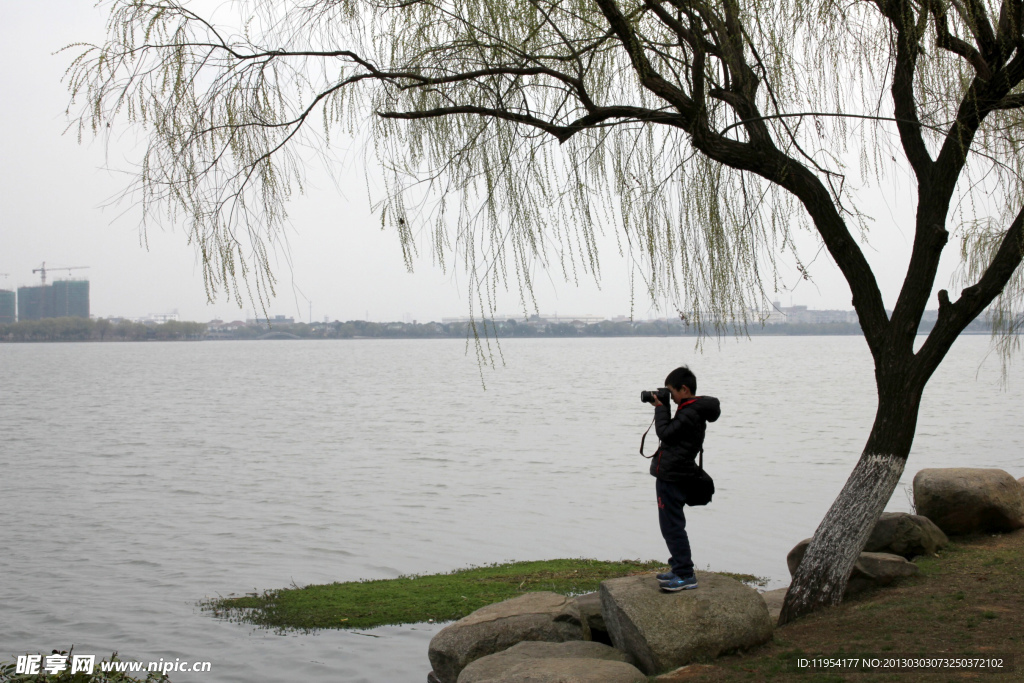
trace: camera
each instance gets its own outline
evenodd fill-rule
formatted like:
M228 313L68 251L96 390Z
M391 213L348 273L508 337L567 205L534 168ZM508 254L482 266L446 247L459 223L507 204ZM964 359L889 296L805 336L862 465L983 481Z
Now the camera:
M641 402L654 404L656 399L664 405L668 405L671 397L669 390L663 387L653 391L642 391L640 397Z

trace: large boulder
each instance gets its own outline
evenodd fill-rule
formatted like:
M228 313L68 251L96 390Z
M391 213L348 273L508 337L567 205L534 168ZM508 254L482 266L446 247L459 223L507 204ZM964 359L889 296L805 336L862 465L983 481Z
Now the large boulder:
M600 586L602 609L611 639L616 647L632 655L643 672L649 675L657 674L689 663L698 659L712 658L729 652L751 648L771 639L773 628L765 602L755 590L731 578L710 573L698 573L699 588L675 593L662 592L654 575L642 575L606 580Z
M882 513L873 530L863 550L870 552L878 552L896 554L908 559L920 555L933 555L948 544L948 537L935 523L925 516L899 512Z
M591 640L609 645L611 642L601 609L600 597L598 591L577 596L575 600L582 619L587 622L591 636Z
M458 678L458 683L516 683L526 681L534 683L644 683L647 677L630 663L630 658L626 653L603 644L585 641L569 641L560 643L540 642L521 642L505 650L476 660L464 668Z
M544 641L557 642L589 639L589 630L586 621L582 620L574 600L552 592L531 592L505 601L486 606L442 629L431 639L428 654L435 675L441 683L456 683L460 672L470 663L480 658L506 649L522 641Z
M850 577L844 596L850 596L871 587L887 586L897 579L916 574L919 570L918 566L899 555L888 553L861 552ZM791 575L794 575L812 539L804 539L793 548L787 556L787 562Z
M1020 484L1007 472L997 469L962 468L923 469L915 475L913 483L915 506L918 514L928 517L947 534L952 535L987 532L1007 532L1024 527L1024 493Z

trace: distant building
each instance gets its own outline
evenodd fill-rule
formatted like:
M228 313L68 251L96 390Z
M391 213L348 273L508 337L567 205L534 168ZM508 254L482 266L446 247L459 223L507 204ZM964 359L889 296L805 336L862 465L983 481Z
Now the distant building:
M806 306L796 306L784 307L776 300L765 324L806 324L859 323L859 318L854 310L822 310L810 309Z
M47 294L50 287L44 286L36 286L32 287L20 287L17 291L18 317L19 321L35 320L52 317L49 313L48 298Z
M10 290L0 290L0 324L10 324L16 322L16 316L17 312L16 305L16 295L14 291Z
M174 313L164 314L151 314L141 318L134 319L134 322L150 325L155 325L162 324L173 321L180 321L179 313L175 312Z
M52 317L90 317L89 286L89 280L56 280L50 287Z
M506 314L482 315L471 318L467 316L455 317L443 317L441 321L443 324L462 323L467 323L474 321L479 324L489 322L514 320L518 323L523 322L528 325L539 326L544 326L549 323L564 323L573 324L578 323L583 325L594 324L604 321L607 317L590 314L580 315L532 314L524 321L523 313L519 312L514 314Z
M281 315L276 315L271 318L256 317L256 318L247 319L247 324L267 325L282 324L294 324L295 322L294 318Z
M19 287L17 297L18 321L62 317L79 317L90 318L89 280L57 280L50 285L27 287Z

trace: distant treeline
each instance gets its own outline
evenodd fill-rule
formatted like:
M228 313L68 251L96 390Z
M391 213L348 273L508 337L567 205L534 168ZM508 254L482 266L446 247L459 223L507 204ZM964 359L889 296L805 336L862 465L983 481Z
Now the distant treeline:
M64 317L25 321L0 325L0 341L13 342L94 341L196 340L204 339L208 325L202 323L171 321L156 325L149 325L123 320L91 319L76 317Z
M606 321L584 325L516 321L477 321L474 329L466 322L444 323L416 323L352 321L327 323L259 324L232 326L209 326L203 323L172 321L157 325L102 319L55 318L0 325L0 341L16 342L87 341L111 341L257 339L462 338L478 335L503 338L604 337L697 336L695 328L673 321ZM735 328L726 333L756 336L859 335L863 333L858 323L794 323L761 326L753 322L744 329ZM988 332L991 328L986 321L975 321L966 331L978 333ZM921 332L929 332L930 325L922 325Z
M513 320L500 321L480 320L473 326L466 322L444 323L383 323L359 321L308 324L304 323L285 324L274 323L270 326L248 326L225 330L212 330L207 338L238 339L284 338L321 339L402 338L465 338L473 336L507 338L625 337L676 336L696 336L696 329L671 321L607 321L579 326L564 322L540 324ZM768 331L750 326L749 334L836 334L857 335L862 333L858 324L829 324L825 325L793 325L775 326Z
M545 338L550 337L638 337L661 336L697 336L696 328L673 321L606 321L584 325L576 325L564 322L541 324L513 320L499 321L476 321L475 332L481 336ZM275 326L275 328L301 337L318 336L325 338L403 338L446 337L465 338L474 334L474 330L469 323L372 323L361 320L317 326L310 330L308 325ZM821 334L860 335L861 331L859 324L836 323L819 325L781 325L766 327L749 325L748 334Z
M325 339L391 338L464 338L471 336L496 336L500 338L602 337L697 336L695 327L668 320L642 321L606 321L584 325L574 325L570 323L537 323L510 319L503 321L482 320L475 323L475 330L466 322L444 323L418 323L354 321L310 324L302 323L239 327L232 329L211 330L208 338L239 339L280 338ZM730 329L726 334L737 334L785 336L814 335L861 335L862 331L858 323L800 323L765 325L751 323L744 329L738 328ZM986 322L977 321L968 328L968 332L987 332L991 329ZM926 333L931 327L930 323L922 326L921 331Z

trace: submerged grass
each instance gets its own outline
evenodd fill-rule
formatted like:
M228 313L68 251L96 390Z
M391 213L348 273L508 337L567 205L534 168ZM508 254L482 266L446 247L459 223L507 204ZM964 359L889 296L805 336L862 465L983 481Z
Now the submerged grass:
M602 561L590 559L558 559L545 561L517 562L462 569L445 574L407 576L386 580L371 580L273 590L241 597L227 597L203 602L200 606L217 616L270 628L295 629L352 628L362 629L380 626L433 621L441 622L459 619L484 606L533 591L550 591L567 595L581 594L597 590L600 582L606 579L665 570L663 563L652 561ZM755 577L747 575L730 575L741 580L756 583Z

